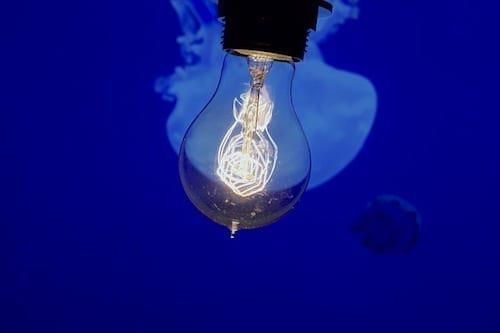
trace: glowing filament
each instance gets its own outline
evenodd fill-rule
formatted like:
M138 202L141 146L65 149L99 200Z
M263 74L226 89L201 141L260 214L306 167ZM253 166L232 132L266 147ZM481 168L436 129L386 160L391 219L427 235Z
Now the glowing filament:
M278 148L268 131L267 127L272 117L273 105L265 88L257 89L253 87L248 92L235 99L233 103L233 113L235 121L226 133L219 147L217 174L224 183L235 193L243 197L250 196L263 190L268 183L275 169L277 158Z

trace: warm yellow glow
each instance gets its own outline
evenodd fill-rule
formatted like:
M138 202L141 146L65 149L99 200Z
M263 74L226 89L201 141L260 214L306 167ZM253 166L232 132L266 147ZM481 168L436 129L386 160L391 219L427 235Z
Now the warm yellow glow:
M272 117L273 105L265 88L263 87L256 92L252 88L246 93L235 99L233 103L233 113L235 121L226 133L219 147L217 174L224 183L236 194L243 197L250 196L264 190L270 179L276 166L278 148L268 131L267 127Z

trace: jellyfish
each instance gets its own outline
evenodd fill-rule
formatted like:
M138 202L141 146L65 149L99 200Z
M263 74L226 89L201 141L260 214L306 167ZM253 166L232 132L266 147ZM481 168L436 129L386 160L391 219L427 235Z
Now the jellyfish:
M305 59L299 65L293 84L294 105L310 146L312 161L311 178L307 189L314 188L329 181L348 165L357 155L363 146L372 127L377 107L377 95L373 84L366 78L358 74L336 68L326 62L322 54L322 46L339 28L346 20L358 18L358 8L357 1L349 0L334 0L335 13L319 20L317 31L311 34ZM217 18L216 0L169 0L178 16L183 34L177 38L179 48L184 60L184 64L177 66L172 75L157 78L154 89L165 99L176 103L167 120L167 133L171 146L178 153L185 131L212 95L218 80L223 60L225 54L220 45L221 25Z
M352 226L352 232L358 236L363 246L367 248L371 251L378 254L408 254L414 249L418 242L420 236L421 222L418 212L413 206L403 199L396 196L378 196L369 204Z

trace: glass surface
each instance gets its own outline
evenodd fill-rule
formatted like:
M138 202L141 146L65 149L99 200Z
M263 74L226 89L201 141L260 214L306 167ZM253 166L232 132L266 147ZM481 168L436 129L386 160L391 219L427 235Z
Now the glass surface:
M179 162L179 170L182 183L189 198L200 211L215 222L227 226L234 232L240 229L248 229L260 227L274 222L291 209L305 190L310 176L310 152L304 133L293 108L291 97L291 85L294 74L294 63L274 61L263 56L243 56L228 54L224 61L221 78L215 93L207 105L192 123L185 136L181 148Z

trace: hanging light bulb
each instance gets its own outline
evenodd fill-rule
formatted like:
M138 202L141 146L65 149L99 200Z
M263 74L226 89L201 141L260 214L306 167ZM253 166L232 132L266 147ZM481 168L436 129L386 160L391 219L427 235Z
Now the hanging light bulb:
M310 174L310 152L304 133L293 108L291 96L291 86L295 68L294 62L302 59L307 41L308 30L314 28L320 6L330 9L329 4L318 0L219 0L219 13L225 24L223 46L228 52L224 61L221 77L216 92L206 106L189 127L181 146L179 161L179 172L184 189L195 206L210 219L229 228L233 235L237 230L257 228L274 222L290 210L299 199L307 186Z

